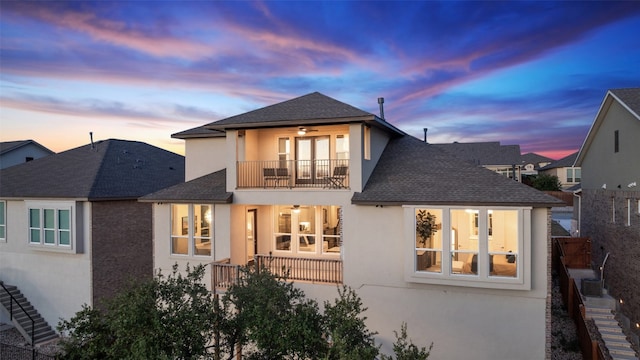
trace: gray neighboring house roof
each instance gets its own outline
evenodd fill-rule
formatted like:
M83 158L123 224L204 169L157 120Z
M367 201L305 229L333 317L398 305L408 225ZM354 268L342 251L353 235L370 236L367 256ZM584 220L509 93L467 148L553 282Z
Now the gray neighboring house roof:
M241 129L292 126L308 126L328 124L336 124L358 122L364 122L383 129L397 136L406 134L389 123L375 115L329 97L318 92L314 92L309 94L227 118L205 125L204 128L213 130Z
M609 90L612 94L620 100L636 117L640 119L640 88L625 88L621 89L613 89Z
M539 169L542 171L558 168L569 167L573 167L573 166L579 152L575 152L549 164Z
M40 148L44 151L50 154L56 153L45 147L37 142L33 140L17 140L19 141L14 141L0 142L0 155L4 154L25 146L32 144Z
M136 199L141 196L184 181L184 157L142 142L109 139L80 147L4 169L0 171L0 198L67 198L86 199L90 201Z
M439 147L424 142L410 136L405 136L390 141L362 192L353 194L352 203L374 205L422 204L445 205L474 205L552 207L564 204L560 200L487 169L475 166L444 151Z
M454 143L438 144L431 144L431 145L477 166L502 165L521 165L521 155L519 145L502 145L498 142L461 143L455 142Z
M168 202L177 203L184 202L223 203L232 203L233 193L226 191L226 169L224 169L186 182L175 185L141 197L138 201L151 202Z
M522 164L533 164L535 165L534 169L539 169L539 168L538 164L541 163L545 162L546 163L550 163L554 161L556 161L552 159L535 153L526 153L521 156Z

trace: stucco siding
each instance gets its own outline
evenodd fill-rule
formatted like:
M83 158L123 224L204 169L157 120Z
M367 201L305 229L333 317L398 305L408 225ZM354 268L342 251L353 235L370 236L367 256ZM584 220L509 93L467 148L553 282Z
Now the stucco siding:
M226 145L225 137L217 137L215 138L203 138L187 139L185 142L185 182L213 172L223 169L227 166Z
M7 201L7 243L0 243L0 279L8 284L16 285L49 324L55 328L61 318L68 319L81 309L84 303L92 305L91 278L91 254L89 226L81 227L81 233L75 233L77 241L82 243L83 252L78 254L64 253L45 250L28 244L28 218L26 205L24 201ZM82 219L84 224L90 224L90 206L77 206L78 216Z
M382 350L388 353L392 351L392 344L395 339L393 331L399 330L402 322L407 322L409 332L415 343L426 345L434 343L432 357L443 359L542 359L546 356L549 316L549 274L548 269L549 239L548 234L549 216L546 208L532 209L531 226L532 230L530 275L532 273L531 290L509 290L409 283L404 280L404 254L403 211L401 207L350 206L345 209L344 244L343 254L345 283L355 289L368 309L366 313L368 328L379 332L378 339L383 345ZM319 300L333 299L337 296L336 287L299 284L306 294Z

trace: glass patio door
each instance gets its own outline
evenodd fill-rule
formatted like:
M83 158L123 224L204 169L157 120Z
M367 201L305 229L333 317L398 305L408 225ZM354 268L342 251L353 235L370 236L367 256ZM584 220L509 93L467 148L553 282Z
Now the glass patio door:
M322 183L323 179L329 176L330 164L329 160L330 156L329 147L329 136L323 136L321 137L306 137L296 138L296 183L300 183L315 184Z

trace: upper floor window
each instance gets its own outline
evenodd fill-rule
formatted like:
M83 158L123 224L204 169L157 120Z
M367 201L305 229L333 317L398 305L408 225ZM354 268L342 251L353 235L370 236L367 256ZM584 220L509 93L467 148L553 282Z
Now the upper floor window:
M4 201L0 201L0 242L5 242L6 240L6 202Z
M364 126L363 143L364 148L363 151L363 155L365 160L370 160L371 158L371 128L368 126Z
M567 173L567 182L570 183L579 183L581 180L581 169L579 168L568 168L566 169Z
M529 271L528 261L522 261L525 257L525 244L524 219L525 213L529 214L531 210L520 208L464 208L442 207L408 207L404 215L410 216L413 229L407 241L411 244L407 253L406 277L407 281L480 287L497 287L515 289L530 289L530 284L525 272Z
M28 214L29 244L34 245L41 245L66 249L71 249L73 244L73 215L74 205L63 202L59 203L51 202L44 202L40 203L34 202L27 202Z
M335 151L336 155L336 159L349 159L349 140L348 135L338 135L337 134L335 142L336 141L335 145L336 149Z
M619 132L620 131L616 130L614 132L614 152L617 153L619 152Z
M202 256L211 256L212 252L213 216L213 207L210 205L186 204L171 204L171 254L175 255Z
M288 167L288 160L290 160L290 139L288 138L279 138L278 141L278 154L279 166L280 168L284 168Z

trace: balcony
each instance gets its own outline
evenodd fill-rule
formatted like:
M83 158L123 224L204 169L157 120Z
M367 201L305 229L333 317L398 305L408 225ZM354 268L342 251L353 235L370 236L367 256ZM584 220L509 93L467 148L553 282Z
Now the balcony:
M267 268L272 273L278 276L288 278L286 280L301 281L324 284L343 284L343 264L341 259L320 259L289 257L284 257L265 255L255 255L254 258L258 269ZM212 288L215 291L222 291L226 290L236 283L242 275L240 271L240 265L230 264L230 259L225 259L218 262L212 262Z
M284 188L288 189L299 188L349 189L349 159L329 159L327 160L284 160L262 161L243 161L237 163L237 189L260 188Z

